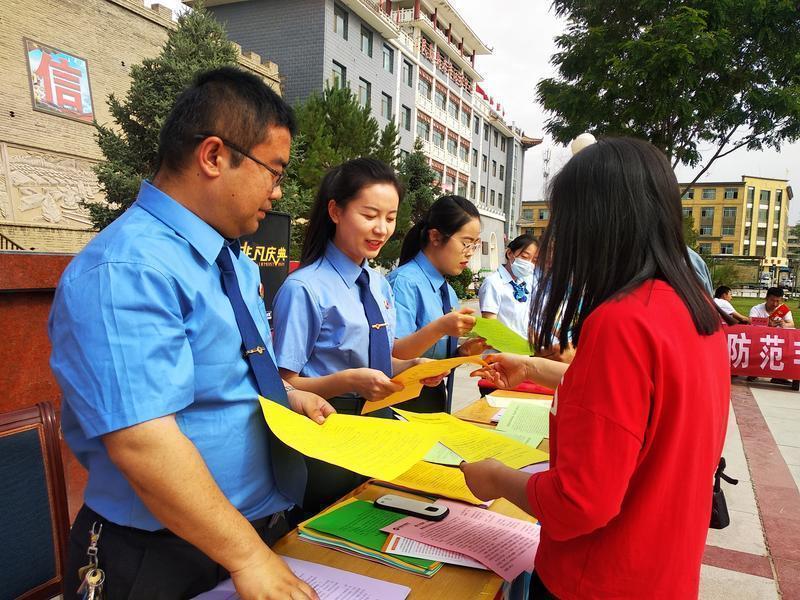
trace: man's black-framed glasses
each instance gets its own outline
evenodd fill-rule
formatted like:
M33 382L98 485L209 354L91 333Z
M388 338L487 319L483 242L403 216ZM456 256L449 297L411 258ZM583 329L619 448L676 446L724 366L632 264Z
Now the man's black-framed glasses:
M209 137L218 137L226 146L249 159L268 170L272 174L273 178L272 187L276 188L280 186L286 175L285 171L280 172L261 161L242 149L241 147L216 134L211 133L195 134L194 139L201 141Z

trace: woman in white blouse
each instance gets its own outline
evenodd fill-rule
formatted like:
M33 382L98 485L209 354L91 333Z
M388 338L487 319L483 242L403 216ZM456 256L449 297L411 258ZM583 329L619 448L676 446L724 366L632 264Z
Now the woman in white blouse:
M486 277L479 291L480 309L483 317L492 319L496 318L527 340L531 296L534 292L534 272L538 251L538 245L535 237L525 234L516 238L509 243L506 250L506 263L495 272Z

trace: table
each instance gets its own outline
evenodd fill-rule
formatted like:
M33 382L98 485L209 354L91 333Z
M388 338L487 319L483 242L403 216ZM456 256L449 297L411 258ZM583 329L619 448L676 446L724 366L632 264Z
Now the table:
M492 600L499 597L503 582L502 578L492 572L445 564L433 577L427 578L366 560L343 552L323 547L300 539L295 529L280 540L272 549L279 554L322 564L367 576L411 587L410 600L469 599ZM367 482L342 499L353 497L369 501L388 493L429 501L425 497L393 489L386 488L372 482ZM504 499L497 499L488 510L532 522L536 521L523 511Z

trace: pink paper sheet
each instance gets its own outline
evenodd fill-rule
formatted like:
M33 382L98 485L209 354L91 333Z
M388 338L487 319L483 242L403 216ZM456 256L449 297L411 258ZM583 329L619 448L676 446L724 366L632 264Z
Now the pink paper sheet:
M384 532L396 534L420 542L464 554L480 562L509 582L526 570L532 569L539 542L540 527L536 524L506 516L487 510L445 500L440 500L436 502L450 507L450 513L441 521L430 521L410 516L384 528Z

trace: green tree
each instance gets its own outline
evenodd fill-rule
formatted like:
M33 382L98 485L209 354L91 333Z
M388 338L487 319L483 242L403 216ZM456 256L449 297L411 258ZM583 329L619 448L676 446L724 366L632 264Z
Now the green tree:
M375 153L375 157L390 165L396 165L399 154L399 147L400 141L398 128L393 121L389 121L386 127L382 130L379 142Z
M299 134L292 145L289 166L287 170L287 175L281 186L281 198L272 204L274 209L285 212L291 215L290 241L290 260L299 260L307 229L309 207L314 203L315 190L301 187L295 174L297 166L302 164L304 160L301 134Z
M186 11L178 18L177 27L169 32L167 40L161 52L156 58L148 59L130 69L131 85L123 100L111 93L107 100L114 123L110 125L95 123L97 141L106 160L94 168L107 203L87 203L93 224L98 229L102 229L123 212L135 200L141 180L152 177L156 170L159 131L175 100L200 71L222 66L237 64L237 52L234 45L227 39L224 29L204 8L201 3L197 3L194 9Z
M304 158L302 163L293 165L288 176L294 177L303 189L316 189L327 170L348 160L363 156L376 157L393 164L399 143L397 127L391 122L381 131L368 106L361 106L352 91L346 87L328 87L321 94L315 93L296 107L299 136L293 141L298 151Z
M713 265L713 270L711 271L714 290L721 285L725 285L729 287L735 287L742 282L741 281L739 270L736 265L730 262L719 262Z
M696 251L697 251L697 242L698 234L695 228L693 216L690 214L683 214L683 225L684 241L687 246Z
M438 177L436 173L430 166L427 158L423 152L421 140L417 139L412 152L405 155L400 161L397 168L399 178L405 190L404 199L399 208L395 231L391 239L387 243L374 263L388 269L395 265L399 257L403 239L410 228L422 218L441 191L437 184Z
M567 20L567 31L555 39L559 51L551 58L559 76L538 82L537 98L553 115L544 127L557 141L565 143L585 130L604 135L627 135L647 139L665 152L675 166L680 163L695 167L701 162L700 146L715 148L711 158L696 172L695 182L713 162L744 146L752 151L766 147L779 148L783 142L796 140L800 134L800 13L795 2L788 0L687 0L675 3L658 0L553 0L555 12Z
M453 276L449 275L445 277L455 291L458 298L463 300L470 297L474 294L469 290L469 286L472 282L473 277L473 273L469 268L465 268L459 275Z
M405 189L405 200L410 206L410 218L412 223L417 223L427 212L431 205L442 192L437 183L439 177L429 164L428 157L424 154L422 140L417 138L414 145L413 151L406 155L400 163L398 170Z
M363 156L375 157L393 165L396 161L399 144L399 131L392 121L381 130L369 107L361 106L356 97L349 88L328 87L320 94L313 94L305 101L295 107L298 129L292 145L292 154L285 182L282 187L282 198L275 204L275 208L289 213L293 216L291 258L298 259L305 235L307 220L320 183L326 171L348 160ZM398 228L408 230L408 210L401 206L398 218ZM392 244L389 252L394 252L396 244Z

